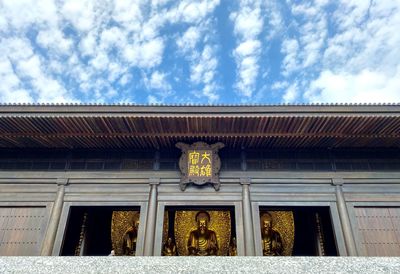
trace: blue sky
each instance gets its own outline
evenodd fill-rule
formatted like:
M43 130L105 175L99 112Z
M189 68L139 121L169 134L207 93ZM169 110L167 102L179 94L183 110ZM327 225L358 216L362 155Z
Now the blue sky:
M400 0L317 0L311 1L271 0L267 1L249 0L205 0L105 1L78 0L74 1L32 0L0 0L0 103L126 103L149 104L244 104L301 103L389 103L400 102Z

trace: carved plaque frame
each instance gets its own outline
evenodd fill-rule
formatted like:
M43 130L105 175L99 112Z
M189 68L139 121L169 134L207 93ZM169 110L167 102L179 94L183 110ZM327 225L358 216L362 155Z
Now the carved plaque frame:
M216 191L218 191L220 187L219 173L221 166L221 162L218 153L219 149L223 148L225 145L220 142L210 145L204 142L196 142L191 145L184 143L180 142L176 144L177 148L181 149L182 154L179 160L179 166L182 174L180 183L180 187L183 192L187 185L191 183L201 186L206 184L211 183ZM197 176L189 176L188 152L189 150L206 151L211 151L211 157L212 161L211 170L211 177Z

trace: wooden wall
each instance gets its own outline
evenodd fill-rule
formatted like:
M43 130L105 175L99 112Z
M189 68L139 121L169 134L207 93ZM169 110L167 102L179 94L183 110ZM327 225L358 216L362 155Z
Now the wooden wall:
M23 255L34 256L40 255L40 249L42 242L42 238L46 223L46 207L0 207L0 256L9 255Z
M354 209L357 222L357 227L361 241L360 243L366 256L400 256L400 207L355 207Z
M52 255L60 255L70 208L74 206L91 206L140 207L142 220L140 222L138 246L139 254L143 255L150 189L150 178L161 178L158 186L154 255L160 255L164 209L171 206L208 206L213 205L235 207L235 213L238 248L244 256L245 234L243 228L243 187L240 183L240 178L251 178L250 191L251 210L255 242L260 242L259 223L259 207L329 207L339 255L344 256L348 254L343 232L345 218L338 213L337 187L332 178L340 178L343 185L339 186L343 193L345 207L349 215L350 231L356 243L357 255L368 256L400 256L400 172L295 172L249 171L245 172L221 171L221 190L217 192L210 186L198 188L190 186L183 193L179 188L180 173L174 171L100 172L79 171L55 172L21 171L0 172L0 255L40 255L43 241L43 236L54 218L50 217L60 189L57 185L67 180L65 191L61 196L62 207L56 233ZM256 255L262 254L261 246L257 245Z

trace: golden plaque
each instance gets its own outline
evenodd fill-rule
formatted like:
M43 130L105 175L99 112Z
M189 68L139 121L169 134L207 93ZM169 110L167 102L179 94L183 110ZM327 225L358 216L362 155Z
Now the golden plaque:
M210 145L204 142L197 142L190 145L180 142L176 144L177 148L181 149L182 154L179 160L179 167L181 171L181 176L180 187L183 192L186 188L187 184L192 183L200 186L208 183L212 184L216 191L220 189L219 173L221 166L221 162L217 152L224 147L224 144L220 142Z

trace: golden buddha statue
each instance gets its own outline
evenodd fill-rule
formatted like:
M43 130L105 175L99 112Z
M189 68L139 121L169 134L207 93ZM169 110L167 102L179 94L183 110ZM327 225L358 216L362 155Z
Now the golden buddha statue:
M139 222L138 220L134 220L132 225L125 233L122 239L122 249L123 255L131 256L135 256L136 250L137 236L138 232Z
M281 238L279 232L272 229L272 218L271 214L267 213L264 213L261 217L262 235L263 255L266 256L281 256L283 251L283 246Z
M197 213L195 218L197 223L197 229L190 232L189 238L187 246L188 246L189 255L196 256L213 256L217 255L218 250L218 246L216 234L214 231L208 229L208 225L210 221L210 215L205 211L201 211Z
M175 256L177 255L177 251L176 246L173 240L172 241L172 237L168 237L168 238L165 244L164 245L162 253L163 256Z

